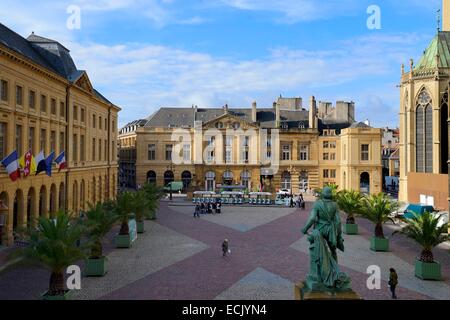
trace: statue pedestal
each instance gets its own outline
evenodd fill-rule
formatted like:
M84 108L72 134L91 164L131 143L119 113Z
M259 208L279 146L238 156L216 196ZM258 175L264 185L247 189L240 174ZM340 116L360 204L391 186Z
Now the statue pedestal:
M337 292L317 291L313 291L306 289L305 283L302 282L295 285L295 300L363 300L357 293L352 290L348 290Z

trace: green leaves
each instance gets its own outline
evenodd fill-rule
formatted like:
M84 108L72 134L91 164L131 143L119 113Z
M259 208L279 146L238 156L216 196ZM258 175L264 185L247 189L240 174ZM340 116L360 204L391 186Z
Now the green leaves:
M111 229L118 220L118 216L114 212L109 206L109 204L101 203L97 203L96 206L89 204L89 209L86 213L86 218L84 224L90 242L89 243L91 250L91 258L98 258L102 256L102 240Z
M431 251L431 249L443 242L450 240L450 236L446 234L448 229L448 224L444 224L438 227L440 219L443 217L443 214L435 215L429 212L424 212L421 216L413 212L413 218L409 219L402 217L401 220L407 224L405 227L398 231L394 232L394 234L400 233L412 239L422 246L424 251Z
M393 211L397 210L399 206L398 203L391 199L383 193L381 193L374 195L374 194L362 197L360 214L364 217L376 224L381 224L381 225L390 220L394 222L390 215Z

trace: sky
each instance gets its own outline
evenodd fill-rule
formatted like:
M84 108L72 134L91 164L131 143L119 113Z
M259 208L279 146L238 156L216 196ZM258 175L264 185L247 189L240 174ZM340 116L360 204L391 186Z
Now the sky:
M38 35L56 40L69 49L78 69L86 70L94 87L115 104L121 107L119 126L137 119L146 118L161 107L179 106L220 107L227 104L231 107L250 107L255 100L259 107L270 107L278 97L303 97L303 107L308 108L309 97L314 95L319 102L355 101L357 121L369 120L374 127L398 127L400 69L403 62L409 70L409 59L418 60L436 33L438 24L437 11L441 6L441 0L198 0L0 0L0 22L25 37L33 31ZM374 23L372 5L380 9L379 28L368 28L368 21Z

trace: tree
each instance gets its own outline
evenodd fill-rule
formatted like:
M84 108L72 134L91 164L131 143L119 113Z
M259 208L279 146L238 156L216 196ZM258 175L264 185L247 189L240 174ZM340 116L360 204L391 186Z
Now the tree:
M106 235L111 229L117 221L118 218L112 210L111 211L107 210L108 205L97 203L96 206L89 204L89 209L86 213L86 219L84 223L86 227L86 232L89 238L90 242L90 259L96 259L103 257L103 247L102 243L103 239Z
M429 212L425 212L421 215L414 213L412 218L408 219L403 217L399 218L408 225L399 230L394 232L394 234L400 233L412 239L423 247L419 260L428 263L433 263L434 259L432 249L441 243L450 240L449 234L446 234L448 229L448 224L444 224L439 227L439 222L443 215L434 215Z
M144 220L144 216L146 211L150 210L151 203L151 199L146 195L148 194L140 190L132 194L132 210L134 213L136 217L136 221L138 222L142 222Z
M133 217L133 194L130 192L125 192L120 194L119 194L117 198L114 206L113 211L117 218L121 223L120 232L119 230L119 235L129 235L129 228L128 223L129 219Z
M147 183L143 186L142 190L145 194L147 198L148 201L147 206L148 204L147 210L144 211L144 214L147 218L154 219L156 210L159 208L159 200L164 196L164 192L162 188L159 187L152 183Z
M56 219L52 219L41 217L38 221L37 229L30 230L29 239L28 238L29 245L22 253L27 257L40 263L50 269L51 273L48 294L50 296L62 295L65 293L64 278L65 269L69 266L86 257L87 247L83 244L79 246L76 244L83 234L84 228L80 223L72 221L68 212L61 211L56 214Z
M338 192L336 196L336 200L339 207L342 211L346 212L347 216L346 223L349 224L355 224L355 219L354 215L359 213L361 209L361 201L363 197L360 192L352 190L343 190Z
M375 237L384 239L383 224L389 220L395 223L395 221L389 216L392 212L398 209L398 203L392 200L387 196L383 193L375 194L364 196L362 199L360 214L367 219L371 221L375 224Z

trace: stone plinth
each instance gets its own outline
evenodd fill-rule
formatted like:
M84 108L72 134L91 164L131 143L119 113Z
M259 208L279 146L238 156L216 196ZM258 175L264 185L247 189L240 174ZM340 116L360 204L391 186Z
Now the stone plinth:
M357 293L352 290L349 290L337 292L316 291L312 291L305 289L304 281L300 283L296 284L294 289L295 295L295 300L363 300Z

